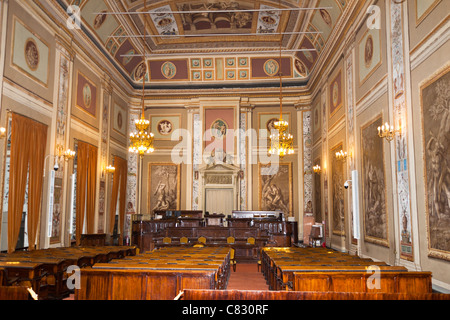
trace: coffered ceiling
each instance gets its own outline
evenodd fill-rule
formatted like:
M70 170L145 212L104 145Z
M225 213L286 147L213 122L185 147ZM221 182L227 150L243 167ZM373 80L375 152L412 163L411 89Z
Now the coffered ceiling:
M66 11L78 7L83 31L134 88L142 87L143 75L148 86L172 88L183 86L208 87L257 87L273 85L278 78L281 69L284 84L305 85L314 71L316 63L324 52L336 26L340 25L346 13L349 0L290 0L260 1L256 0L234 1L206 0L183 1L161 0L54 0ZM283 57L280 62L280 49Z

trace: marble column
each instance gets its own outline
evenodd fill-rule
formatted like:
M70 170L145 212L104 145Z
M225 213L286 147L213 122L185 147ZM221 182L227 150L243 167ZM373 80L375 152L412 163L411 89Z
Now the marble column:
M297 158L298 164L298 200L299 214L298 218L299 234L299 238L305 240L309 235L311 224L313 218L312 205L312 140L311 113L311 101L305 100L296 104L295 107L297 111L297 130L298 152Z

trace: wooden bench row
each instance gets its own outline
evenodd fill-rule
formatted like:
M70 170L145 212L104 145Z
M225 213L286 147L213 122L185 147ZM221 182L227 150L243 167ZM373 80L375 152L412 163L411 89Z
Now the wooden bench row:
M161 248L161 249L118 260L112 260L108 263L98 263L90 267L81 270L81 288L75 290L75 300L164 300L173 299L184 289L226 289L230 273L230 248L217 247L189 248L181 247Z
M261 253L261 264L262 270L271 290L287 290L325 292L329 291L342 292L375 292L398 293L431 293L431 272L410 272L403 266L391 266L383 262L377 262L333 250L322 248L264 248Z
M291 300L450 300L450 294L432 293L378 293L356 292L323 292L279 291L265 291L243 290L199 290L187 289L183 291L182 300L192 301L195 300L255 300L284 300L282 301Z
M4 276L0 285L7 286L15 286L22 285L31 287L40 299L60 299L70 294L70 290L67 288L66 281L68 277L67 272L68 267L72 265L81 268L94 265L95 263L104 262L134 254L136 253L136 247L130 247L110 246L108 247L78 247L56 248L28 251L20 251L9 254L0 254L0 268L4 268Z

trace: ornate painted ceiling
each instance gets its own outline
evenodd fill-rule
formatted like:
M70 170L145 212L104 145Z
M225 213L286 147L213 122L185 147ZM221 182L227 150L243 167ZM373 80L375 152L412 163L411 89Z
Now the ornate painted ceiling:
M202 0L185 1L159 0L57 0L65 11L70 6L78 6L82 23L82 29L89 37L107 56L130 84L136 88L141 85L145 74L145 80L149 85L175 87L181 84L193 84L200 87L229 86L265 86L278 80L280 68L285 83L290 83L297 86L306 84L333 31L345 12L348 0L300 0L264 1L254 0L236 1ZM144 51L147 58L145 64L143 58ZM283 57L280 62L280 47Z

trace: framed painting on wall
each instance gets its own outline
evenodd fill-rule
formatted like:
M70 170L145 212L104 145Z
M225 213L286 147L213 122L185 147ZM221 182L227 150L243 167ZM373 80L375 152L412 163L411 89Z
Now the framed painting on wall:
M446 67L421 84L420 89L422 120L424 175L425 200L429 256L450 261L450 154L448 151L450 148L450 107L449 100L450 74L450 67L447 63Z
M167 163L149 163L148 166L148 211L152 213L155 211L164 210L180 210L180 173L181 167L179 164Z
M364 224L364 235L365 241L388 247L388 219L385 170L383 140L378 135L377 128L383 125L382 115L381 114L361 127L361 164L362 204Z
M258 169L259 185L259 210L268 211L282 211L287 216L293 216L293 201L292 197L293 193L292 168L292 163L279 163L279 165L272 168L270 163L266 165L259 163ZM268 169L270 174L262 174L264 169L264 173L267 173Z

